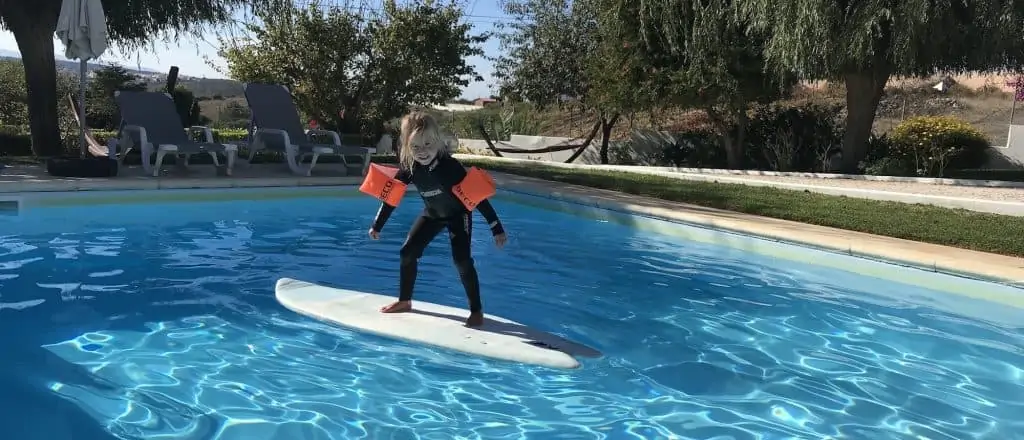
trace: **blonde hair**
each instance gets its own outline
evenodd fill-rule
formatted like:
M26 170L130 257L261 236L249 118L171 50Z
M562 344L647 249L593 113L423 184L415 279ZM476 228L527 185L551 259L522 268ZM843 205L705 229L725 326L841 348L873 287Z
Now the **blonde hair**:
M437 146L439 156L449 153L447 145L440 126L436 119L429 113L421 111L413 111L402 118L400 129L400 144L399 159L402 169L413 170L415 159L413 152L414 141L420 141Z

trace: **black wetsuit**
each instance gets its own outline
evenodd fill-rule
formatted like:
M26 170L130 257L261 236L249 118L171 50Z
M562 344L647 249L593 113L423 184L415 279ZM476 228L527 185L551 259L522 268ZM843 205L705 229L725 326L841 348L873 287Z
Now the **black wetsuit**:
M401 262L400 271L400 301L412 300L418 261L427 246L446 227L450 236L452 256L467 295L471 312L480 312L482 308L478 277L471 254L472 214L452 193L452 188L463 180L468 171L453 156L440 156L429 165L415 164L411 172L401 168L394 178L405 183L415 184L425 204L423 212L415 221L400 251ZM505 232L494 209L487 199L478 204L476 208L489 224L491 232L495 236ZM376 232L381 230L395 208L382 203L372 227Z

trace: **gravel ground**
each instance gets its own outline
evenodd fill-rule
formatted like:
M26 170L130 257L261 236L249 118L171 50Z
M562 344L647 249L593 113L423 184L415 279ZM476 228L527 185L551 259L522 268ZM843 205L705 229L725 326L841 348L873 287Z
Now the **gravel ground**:
M755 176L729 175L727 176L713 176L720 178L722 182L738 179L757 181L782 182L786 183L827 187L839 187L927 195L934 195L996 201L1024 202L1024 188L1007 188L975 187L919 183L872 181L848 179L828 179L780 176ZM706 174L699 174L703 177L713 177Z

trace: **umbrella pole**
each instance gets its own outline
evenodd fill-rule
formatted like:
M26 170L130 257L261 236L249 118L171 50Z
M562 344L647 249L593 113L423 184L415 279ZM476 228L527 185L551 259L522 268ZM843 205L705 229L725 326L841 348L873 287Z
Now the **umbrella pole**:
M86 74L87 66L87 61L83 58L80 62L80 79L79 102L78 108L80 113L79 118L79 123L80 133L79 140L80 154L82 158L86 158L85 126L86 122L85 99Z

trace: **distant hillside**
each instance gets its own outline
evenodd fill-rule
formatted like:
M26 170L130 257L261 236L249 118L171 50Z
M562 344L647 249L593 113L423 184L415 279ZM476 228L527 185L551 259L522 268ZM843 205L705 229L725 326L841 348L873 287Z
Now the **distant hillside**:
M215 99L223 99L243 96L243 84L237 81L226 79L221 79L199 78L189 77L191 78L180 79L178 84L183 86L190 90L197 97L207 97Z
M58 69L66 70L75 73L79 72L80 63L76 61L73 61L57 59L56 62ZM0 50L0 60L19 60L22 58L12 51ZM131 72L137 74L146 75L155 73L156 71L144 68L140 70L124 67ZM99 64L87 63L86 72L100 69L106 66L105 64ZM15 55L9 55L13 53Z
M243 87L241 83L227 79L199 78L181 75L178 84L187 88L198 97L221 98L228 98L242 96L243 92ZM147 68L138 69L122 65L128 71L139 76L149 84L152 91L163 88L166 83L166 73ZM57 59L56 63L58 69L67 71L75 75L79 73L79 62ZM21 60L19 53L7 50L0 50L0 60ZM103 63L99 64L87 63L87 73L106 67L109 64Z
M178 85L186 88L192 92L197 98L202 97L217 100L221 100L243 96L243 84L236 81L223 79L191 78L179 78ZM161 74L158 78L149 77L145 78L148 85L148 89L152 91L163 90L166 86L166 75Z

